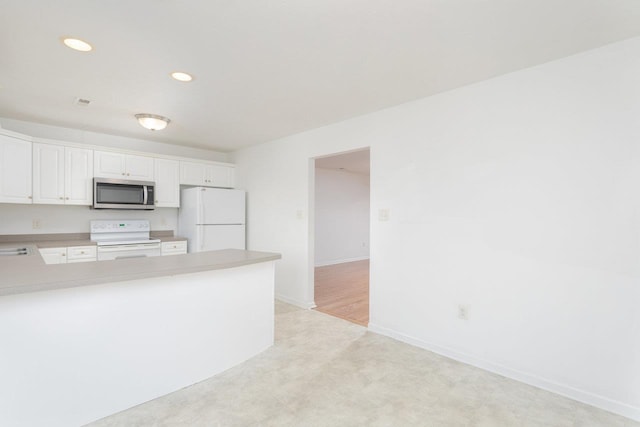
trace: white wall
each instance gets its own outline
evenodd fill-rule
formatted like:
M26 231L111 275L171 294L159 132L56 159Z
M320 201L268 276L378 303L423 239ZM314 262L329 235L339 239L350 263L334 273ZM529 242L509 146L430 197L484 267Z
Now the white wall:
M34 137L44 138L91 145L95 145L158 154L179 156L205 160L226 162L229 158L226 153L163 143L139 139L93 132L77 129L67 128L36 123L23 121L0 117L0 127Z
M178 208L157 208L153 211L117 210L95 210L85 206L43 205L0 204L0 235L30 234L69 233L89 233L89 220L104 219L149 219L152 230L177 230L177 222ZM33 220L38 220L40 224L40 229L33 229Z
M312 200L312 157L371 146L371 329L640 420L640 114L640 37L375 113L236 152L238 184L248 190L248 247L283 253L276 275L276 291L279 298L305 306L313 305L311 218L304 216ZM468 307L469 319L465 321L457 317L459 304ZM389 209L389 222L377 221L379 209Z
M369 194L370 188L368 175L346 171L315 167L315 266L327 265L364 259L369 258Z

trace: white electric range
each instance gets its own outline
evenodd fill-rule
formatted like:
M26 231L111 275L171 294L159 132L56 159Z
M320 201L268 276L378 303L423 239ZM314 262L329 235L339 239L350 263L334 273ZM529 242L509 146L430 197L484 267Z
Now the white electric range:
M90 239L97 243L97 261L130 258L161 256L161 240L150 238L150 224L148 220L94 220L90 222Z

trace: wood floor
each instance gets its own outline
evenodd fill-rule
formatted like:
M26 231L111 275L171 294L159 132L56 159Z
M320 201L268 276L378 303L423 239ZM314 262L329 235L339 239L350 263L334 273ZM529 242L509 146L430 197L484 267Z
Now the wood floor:
M369 260L364 260L320 267L315 267L315 296L316 310L344 319L363 326L367 326L369 321Z

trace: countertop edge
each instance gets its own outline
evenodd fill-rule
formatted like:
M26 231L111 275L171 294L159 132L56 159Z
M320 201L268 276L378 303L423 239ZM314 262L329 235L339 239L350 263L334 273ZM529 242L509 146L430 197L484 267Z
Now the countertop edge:
M277 253L236 250L244 255L248 253L253 254L254 258L239 257L234 259L217 262L206 263L182 267L169 266L165 268L155 268L148 271L135 272L131 273L123 273L119 275L99 276L92 278L83 278L76 280L67 280L55 282L41 282L30 284L21 284L11 287L6 287L0 288L0 297L47 291L75 288L96 285L121 282L158 277L172 276L193 273L234 268L255 264L279 260L283 257ZM194 254L172 255L172 259L180 259L177 257L188 257ZM101 263L112 262L120 262L118 261L101 261ZM165 258L163 257L153 257L156 258Z

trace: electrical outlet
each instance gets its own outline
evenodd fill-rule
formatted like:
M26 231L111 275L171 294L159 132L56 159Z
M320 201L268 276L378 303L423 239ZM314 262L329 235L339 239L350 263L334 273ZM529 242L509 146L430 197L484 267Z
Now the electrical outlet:
M379 209L378 216L378 220L381 221L389 221L389 209Z
M41 227L41 221L38 219L33 219L32 224L32 228L35 229L40 229Z
M465 305L459 305L458 308L458 318L462 320L469 320L469 307Z

